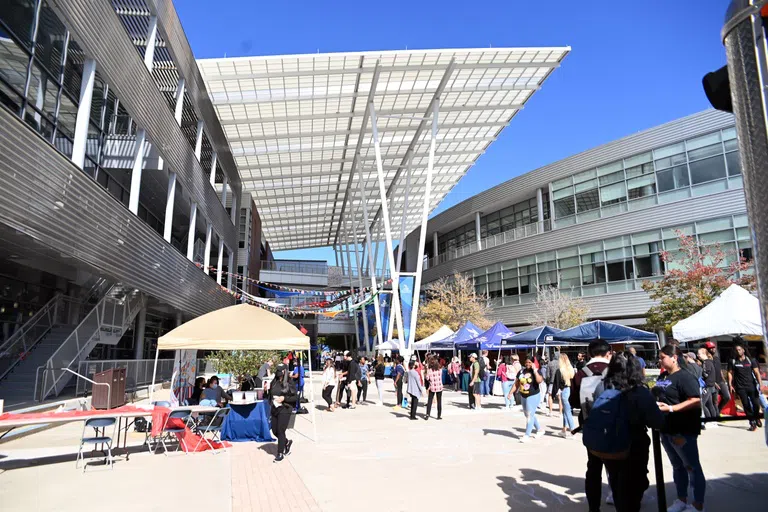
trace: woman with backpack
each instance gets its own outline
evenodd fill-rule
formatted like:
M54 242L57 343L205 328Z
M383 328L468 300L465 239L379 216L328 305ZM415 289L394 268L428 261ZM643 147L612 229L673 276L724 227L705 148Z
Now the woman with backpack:
M575 427L571 406L569 402L571 390L571 381L575 375L575 371L566 353L560 353L559 357L558 366L554 373L551 395L560 397L560 406L562 413L563 422L562 437L569 438L573 437L572 433Z
M615 507L618 512L639 512L643 495L649 484L647 476L650 444L647 428L662 429L665 419L651 392L646 385L640 361L630 353L621 353L615 355L610 361L605 379L596 392L598 396L594 406L584 423L584 443L592 454L602 459L606 469ZM596 409L602 406L601 396L605 401L616 400L616 413L612 415L595 414ZM619 433L609 438L603 434L606 429ZM603 441L608 441L611 445L600 446Z
M385 366L383 357L379 355L376 360L376 365L374 369L374 377L378 394L379 400L378 405L383 407L383 392L385 377Z
M540 385L543 381L542 377L535 366L531 356L525 362L525 366L518 374L513 388L510 395L519 390L522 398L523 411L527 421L525 436L519 440L524 443L530 441L531 434L534 427L536 428L536 437L539 438L543 436L545 431L540 425L536 416L536 411L541 400Z
M514 398L511 393L512 388L515 380L515 370L512 364L509 356L505 356L501 361L501 362L498 366L496 374L496 379L500 381L502 385L502 392L504 397L506 410L511 410L515 404Z
M689 371L685 371L680 366L681 354L678 346L666 345L661 350L659 356L660 367L665 370L665 374L659 378L653 390L659 409L667 414L666 425L661 434L661 441L673 468L673 477L678 497L668 509L669 512L690 512L703 510L706 487L706 481L700 461L698 446L698 437L701 431L701 401L698 379ZM693 488L693 496L692 505L688 495L689 478Z

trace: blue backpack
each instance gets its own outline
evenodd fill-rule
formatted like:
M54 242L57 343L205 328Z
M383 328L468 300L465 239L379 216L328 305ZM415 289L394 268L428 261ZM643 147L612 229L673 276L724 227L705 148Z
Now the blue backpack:
M626 396L620 391L608 388L600 393L593 405L589 415L583 425L583 443L590 453L604 460L625 460L629 455L631 442L630 431L629 407Z

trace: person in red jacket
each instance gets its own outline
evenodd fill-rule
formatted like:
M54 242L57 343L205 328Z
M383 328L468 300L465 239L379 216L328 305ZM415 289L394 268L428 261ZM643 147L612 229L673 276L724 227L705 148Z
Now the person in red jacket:
M579 408L579 425L584 422L584 413L580 397L582 380L590 376L597 376L604 375L610 363L611 351L609 344L602 339L591 342L588 348L588 353L591 359L587 363L584 368L580 369L575 375L572 382L572 389L569 401L572 408ZM599 511L601 504L601 497L603 462L601 459L587 451L588 460L585 481L585 490L590 512ZM589 369L589 374L584 369Z

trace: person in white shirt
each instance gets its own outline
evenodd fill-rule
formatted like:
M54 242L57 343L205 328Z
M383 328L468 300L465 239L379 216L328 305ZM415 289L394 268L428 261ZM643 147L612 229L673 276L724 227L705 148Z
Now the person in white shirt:
M332 396L333 398L333 391L337 384L337 379L336 370L334 366L334 362L331 358L326 359L322 377L322 396L328 405L327 411L331 412L335 411Z

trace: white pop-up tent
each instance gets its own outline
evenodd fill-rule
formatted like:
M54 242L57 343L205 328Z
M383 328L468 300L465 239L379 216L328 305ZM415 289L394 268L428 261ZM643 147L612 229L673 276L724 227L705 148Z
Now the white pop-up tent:
M746 290L735 284L733 284L718 297L698 312L674 325L672 329L674 338L681 342L693 341L717 336L734 335L752 335L763 336L759 300Z
M184 349L201 350L295 350L308 351L311 410L314 433L314 439L317 440L315 415L314 388L312 384L312 370L309 338L293 325L282 317L256 306L245 304L239 304L208 313L183 324L158 339L153 375L152 391L154 388L159 350L179 350Z
M430 346L430 343L442 340L454 334L454 331L447 326L443 324L439 329L429 336L417 342L413 346L413 350L429 350Z

